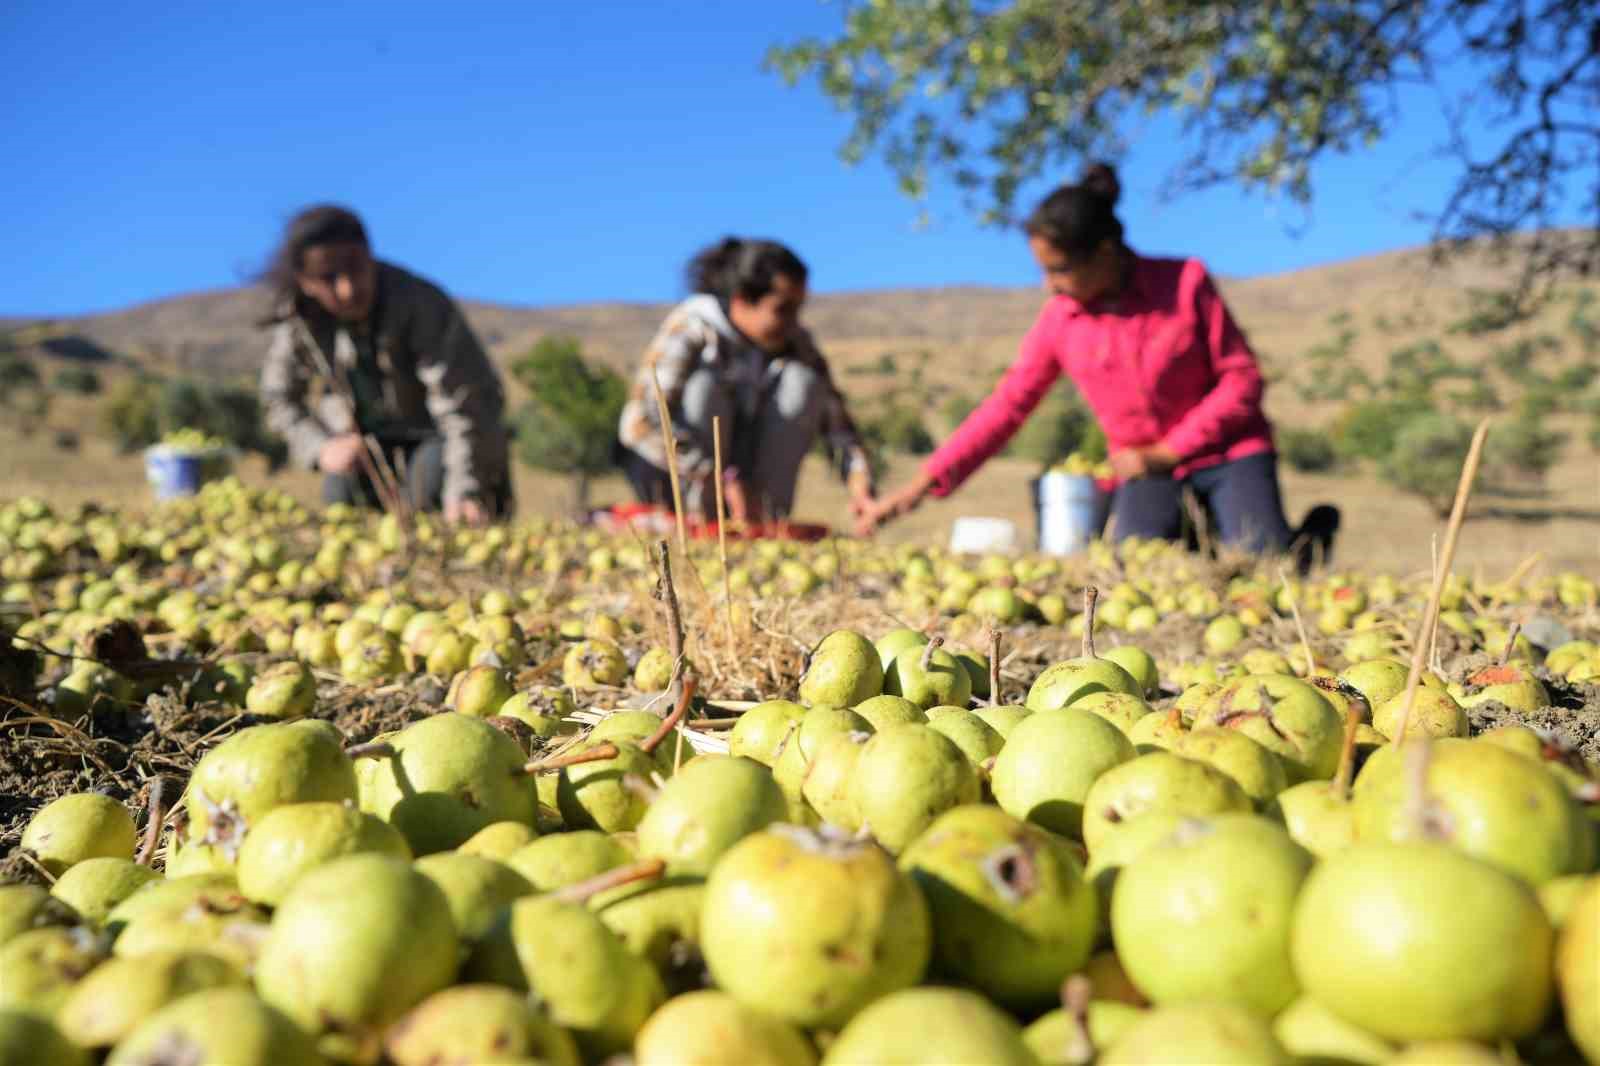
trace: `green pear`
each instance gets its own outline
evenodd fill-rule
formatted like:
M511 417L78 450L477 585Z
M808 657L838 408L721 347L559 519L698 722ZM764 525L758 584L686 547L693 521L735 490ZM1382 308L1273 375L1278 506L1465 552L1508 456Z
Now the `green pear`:
M453 710L474 717L489 717L500 713L501 707L516 695L514 679L509 671L500 667L480 665L470 668L455 677L447 694L447 701Z
M1166 811L1194 816L1250 811L1253 805L1234 779L1206 764L1169 753L1160 751L1138 756L1109 769L1096 778L1084 799L1082 836L1091 854L1117 824L1157 811Z
M1556 946L1556 976L1568 1032L1589 1062L1600 1061L1600 877L1591 876L1569 909Z
M577 830L544 836L518 849L505 859L505 863L528 881L536 892L547 892L566 887L628 863L634 858L623 845L611 836L596 830Z
M822 705L851 707L883 692L884 671L877 651L866 638L851 630L836 630L822 639L812 652L809 666L799 685L799 701L809 706Z
M1098 1066L1208 1066L1225 1063L1231 1066L1288 1066L1292 1060L1278 1042L1265 1018L1239 1004L1223 1002L1187 1002L1154 1008L1132 1022L1110 1046L1104 1049L1095 1061Z
M746 836L784 818L786 811L784 795L767 769L753 760L740 758L701 758L688 763L671 779L652 802L638 825L639 854L664 859L671 873L705 877L725 852ZM810 721L819 709L814 709L804 721ZM791 740L791 746L798 749L798 741Z
M1015 727L996 758L990 779L996 801L1006 813L1068 836L1078 836L1082 830L1084 802L1094 781L1111 768L1135 758L1134 746L1115 725L1076 706L1034 713Z
M399 831L383 821L348 804L317 802L285 805L268 812L251 829L240 848L237 864L237 878L241 892L252 900L272 907L281 902L296 880L306 872L334 858L361 852L378 852L410 861L412 851Z
M1147 698L1156 693L1159 688L1159 670L1153 657L1147 652L1135 645L1128 644L1115 647L1102 652L1100 657L1110 661L1121 667L1138 682L1142 690L1141 694Z
M873 735L862 748L855 770L852 788L855 807L875 838L892 852L897 853L928 826L940 812L964 803L978 802L981 790L977 770L954 742L928 725L899 725Z
M815 752L802 784L802 797L824 823L852 832L861 829L862 817L856 803L854 789L855 772L863 747L873 734L864 731L828 736Z
M815 1066L817 1056L806 1036L793 1025L742 1005L737 999L720 990L705 989L676 996L660 1007L637 1033L632 1055L636 1066L679 1066L686 1063L739 1063L748 1066Z
M1230 681L1214 694L1202 717L1209 724L1240 731L1283 758L1291 783L1309 779L1330 779L1337 768L1342 742L1344 720L1317 688L1297 678L1281 675L1256 675Z
M743 713L729 734L729 755L751 758L770 767L775 763L781 748L806 712L807 708L789 701L775 700L761 703Z
M396 1066L475 1066L479 1063L524 1058L552 1066L580 1066L579 1052L572 1036L551 1022L528 998L498 985L466 985L448 988L433 994L394 1023L384 1035L386 1058Z
M803 781L810 768L811 760L827 738L837 734L857 731L874 732L872 725L858 713L841 708L823 705L810 708L801 719L799 725L784 743L772 767L771 778L791 802L800 796Z
M896 724L926 724L928 720L925 709L899 695L883 694L861 702L853 708L854 712L866 720L874 731L880 731Z
M1014 706L991 706L978 707L972 712L999 733L1002 739L1007 739L1014 727L1033 713L1029 708Z
M564 684L574 689L585 690L624 684L628 676L628 667L623 651L614 641L605 639L590 639L581 641L570 648L563 659L562 678Z
M1025 702L1028 708L1037 711L1063 708L1092 693L1105 691L1125 693L1143 698L1144 687L1119 664L1111 660L1092 656L1081 656L1054 664L1038 675L1030 688Z
M981 766L1001 751L1004 741L1000 734L974 713L962 708L942 708L947 713L935 717L933 713L941 708L932 708L929 713L929 727L951 739L975 766Z
M1144 699L1126 693L1103 691L1088 695L1074 701L1071 707L1093 713L1114 725L1126 735L1130 734L1133 727L1138 720L1152 713L1152 708Z
M245 708L250 714L277 719L295 719L310 714L314 707L316 695L315 680L308 667L297 661L287 661L272 666L256 675L245 696Z
M519 873L508 865L488 858L454 851L435 853L416 860L413 865L415 870L430 879L445 896L458 936L466 944L485 936L501 910L517 898L533 893L533 886Z
M1531 1034L1542 1024L1551 1006L1553 932L1530 887L1510 875L1443 844L1412 840L1404 844L1362 842L1322 861L1308 877L1296 906L1290 948L1296 976L1308 995L1348 1022L1386 1040L1515 1039Z
M146 1019L171 1002L205 989L246 984L245 976L231 964L209 953L194 951L168 951L110 959L99 966L77 983L55 1016L59 1027L74 1043L87 1048L106 1048L120 1043Z
M255 984L262 1001L281 1010L309 1033L334 1032L364 1044L413 1006L453 981L458 968L458 940L447 897L432 881L402 860L384 854L363 853L337 858L301 876L278 908L255 970Z
M41 886L30 884L0 885L0 947L21 933L37 928L78 924L82 919L70 904L54 895Z
M1447 691L1419 686L1414 693L1409 719L1405 727L1408 739L1420 736L1441 737L1467 737L1470 725L1467 714ZM1372 725L1384 738L1396 740L1406 701L1403 691L1372 707Z
M1356 838L1355 810L1348 796L1337 793L1328 781L1306 781L1279 791L1264 808L1264 813L1283 824L1292 839L1319 858L1325 858L1353 844Z
M1213 727L1202 727L1178 737L1170 749L1174 754L1206 763L1231 777L1258 806L1264 805L1288 786L1287 772L1281 759L1248 736L1238 731Z
M31 1011L46 1017L52 1016L68 998L76 984L108 956L108 944L105 937L86 926L47 926L18 933L0 948L0 1008Z
M45 1017L23 1010L0 1008L0 1063L4 1066L89 1066L92 1060L89 1052L73 1043Z
M576 709L574 701L564 688L545 686L517 692L500 705L493 715L513 718L529 726L537 737L546 738L576 734L580 728L578 723L566 720Z
M1309 996L1300 996L1273 1019L1273 1031L1282 1046L1297 1059L1357 1064L1361 1066L1379 1066L1392 1060L1395 1050L1390 1043L1344 1020Z
M954 988L927 987L902 990L888 994L857 1014L828 1048L822 1060L823 1066L878 1066L929 1061L930 1049L939 1062L982 1063L994 1066L1037 1066L1037 1060L1024 1042L1018 1023L975 992Z
M308 1031L245 988L226 986L200 990L175 1000L145 1019L112 1051L106 1066L142 1066L154 1062L226 1063L230 1066L320 1066L324 1061Z
M929 914L921 892L877 845L779 824L745 838L719 861L707 882L704 914L714 918L702 924L702 950L715 982L749 1008L804 1026L839 1026L875 999L920 981L932 950Z
M113 908L145 885L161 878L160 874L130 859L115 857L95 857L76 863L65 871L51 888L50 894L68 905L85 920L98 925L104 923Z
M28 851L49 874L58 876L78 862L96 857L132 858L137 842L137 830L132 817L123 804L99 793L73 793L58 798L45 805L30 819L22 834L20 846Z
M1063 840L991 806L969 804L944 812L906 848L898 861L926 895L934 929L934 963L939 972L974 987L1001 1004L1020 1010L1053 1002L1064 979L1086 963L1097 929L1097 903L1093 888L1084 880L1082 867Z
M933 638L924 647L906 649L897 656L895 667L896 689L891 695L898 695L923 709L940 705L966 706L971 698L971 681L966 669L956 657L943 649L941 638Z
M375 758L363 807L400 830L416 856L455 848L489 824L509 819L534 825L537 801L532 780L518 773L525 760L521 748L509 736L484 720L453 712L443 712L413 723L388 740L395 754Z
M1315 860L1278 825L1253 815L1225 814L1203 819L1185 819L1171 836L1144 851L1121 869L1111 901L1111 928L1119 959L1137 988L1157 1004L1219 1001L1237 1003L1269 1016L1286 1006L1297 992L1289 954L1289 930L1297 892Z
M456 849L460 853L480 856L503 862L521 848L539 838L535 827L516 821L493 822L476 833Z

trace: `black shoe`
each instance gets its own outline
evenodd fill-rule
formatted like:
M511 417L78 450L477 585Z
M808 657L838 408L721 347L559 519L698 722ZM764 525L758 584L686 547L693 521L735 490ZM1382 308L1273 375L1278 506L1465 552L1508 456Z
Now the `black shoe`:
M1337 507L1321 503L1310 510L1291 539L1290 551L1295 556L1297 572L1302 576L1307 575L1315 565L1325 567L1331 564L1333 542L1341 524L1341 513Z

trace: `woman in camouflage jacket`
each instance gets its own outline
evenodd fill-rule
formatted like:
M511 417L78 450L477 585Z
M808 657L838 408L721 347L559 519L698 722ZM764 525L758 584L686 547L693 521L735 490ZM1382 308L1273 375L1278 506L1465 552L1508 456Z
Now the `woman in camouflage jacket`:
M373 438L415 509L443 510L448 520L478 523L509 514L512 504L502 382L456 304L437 286L394 265L373 259L364 225L354 213L339 207L318 205L292 218L266 279L277 287L277 303L268 321L273 335L260 380L267 425L286 439L293 460L324 473L323 501L374 504L379 498L366 468L386 465L366 452L363 436Z
M852 511L858 514L873 500L872 474L866 451L820 351L797 319L806 296L807 267L790 249L776 242L728 237L694 256L687 271L691 296L672 310L648 348L619 422L619 461L641 501L670 505L670 487L656 391L659 386L672 424L685 507L690 513L714 517L714 424L720 426L724 489L729 516L738 521L784 518L791 512L801 462L819 436L850 491Z

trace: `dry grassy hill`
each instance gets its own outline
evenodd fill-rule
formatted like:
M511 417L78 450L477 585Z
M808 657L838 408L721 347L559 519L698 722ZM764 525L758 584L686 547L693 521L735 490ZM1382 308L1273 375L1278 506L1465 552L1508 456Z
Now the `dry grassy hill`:
M1597 360L1576 334L1575 312L1600 327L1600 285L1568 289L1532 319L1480 336L1465 328L1483 308L1474 293L1502 283L1506 270L1472 257L1436 268L1422 251L1412 249L1265 277L1223 280L1222 290L1268 369L1268 411L1281 425L1325 426L1345 403L1307 389L1350 367L1378 382L1396 351L1433 343L1471 379L1483 379L1508 399L1519 394L1506 377L1504 351L1518 343L1545 374ZM891 389L931 413L955 391L974 397L1009 362L1043 298L1037 290L973 287L819 294L805 312L847 392L862 405ZM39 364L96 363L108 379L137 367L204 376L252 376L265 341L253 324L265 305L260 291L236 289L181 296L110 313L53 321L0 323L0 334ZM1543 548L1553 561L1595 568L1600 538L1600 477L1577 415L1554 415L1553 422L1574 432L1564 462L1525 499L1487 501L1463 555L1496 562ZM72 496L120 496L142 492L137 462L88 437L77 460L52 450L50 427L87 428L92 421L91 403L70 396L57 402L45 426L0 425L0 494L35 491ZM465 301L468 318L502 365L547 333L573 334L590 355L624 372L630 369L669 305L610 303L534 309ZM1389 566L1425 564L1427 532L1436 524L1426 507L1362 476L1289 476L1285 486L1292 512L1324 497L1342 501L1348 514L1346 560ZM895 536L941 536L958 513L986 513L1026 519L1028 464L999 461L954 500L922 511ZM810 472L807 512L837 519L841 500L818 472ZM524 508L554 509L562 498L548 477L525 473ZM1577 297L1586 290L1595 301L1585 313ZM310 492L311 481L294 477L290 483ZM936 435L946 428L936 416L929 423Z

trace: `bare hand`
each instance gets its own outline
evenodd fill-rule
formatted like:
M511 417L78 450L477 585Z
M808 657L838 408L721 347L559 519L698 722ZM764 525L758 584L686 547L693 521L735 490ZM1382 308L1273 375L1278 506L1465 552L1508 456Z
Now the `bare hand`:
M474 526L481 526L487 524L489 515L486 508L477 500L469 498L447 502L445 508L445 516L448 522Z
M741 480L729 477L724 483L724 502L729 522L736 524L745 524L755 520L755 516L749 496Z
M859 472L850 476L849 483L850 500L849 505L852 516L859 519L871 508L875 506L877 501L874 495L869 475Z
M858 536L871 536L882 525L912 511L920 504L931 488L931 480L925 475L920 475L916 480L899 490L880 499L864 501L857 515L855 530Z
M359 458L365 447L362 437L354 432L331 437L323 444L318 454L317 466L323 473L339 475L347 474L356 468Z
M1113 451L1108 458L1108 462L1115 476L1121 481L1131 481L1148 476L1149 470L1142 451L1136 448Z

